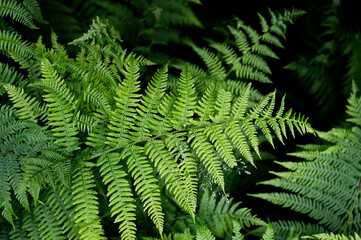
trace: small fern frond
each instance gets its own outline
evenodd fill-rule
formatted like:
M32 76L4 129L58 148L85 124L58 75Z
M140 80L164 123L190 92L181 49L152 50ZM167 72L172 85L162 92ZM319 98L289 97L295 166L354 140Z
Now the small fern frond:
M5 30L1 30L3 31L0 31L0 49L5 51L11 54L15 54L17 56L21 56L25 58L30 58L36 55L36 53L30 44L25 41L22 40L20 35L19 34L15 32L10 32Z
M37 28L34 24L31 16L27 9L23 6L19 4L16 1L0 0L0 17L9 17L13 20L25 25L30 28L35 29Z
M189 119L193 116L195 108L196 95L194 85L194 79L186 66L181 73L177 90L177 99L174 106L173 105L174 110L172 112L172 117L171 121L173 125L173 128L177 130L185 128L189 123Z
M164 181L168 189L175 197L175 198L186 211L194 218L196 203L194 200L196 199L196 195L188 188L187 181L184 181L181 170L178 165L174 159L173 155L166 149L164 143L161 141L148 141L145 146L145 152L153 163L157 170L160 176Z
M121 235L121 239L136 239L135 232L136 234L136 228L135 221L136 217L135 212L136 206L134 202L134 198L131 191L131 187L128 182L126 178L127 174L121 169L121 165L119 165L120 158L120 154L116 153L109 154L104 154L98 159L97 166L100 167L100 172L103 178L104 184L108 186L108 191L109 205L111 209L111 214L115 219L115 223L120 223L119 228Z
M139 81L139 65L133 57L126 66L125 78L119 86L117 90L117 97L115 97L117 109L112 113L112 120L110 121L111 125L109 127L110 130L107 144L113 147L129 142L131 137L129 131L132 127L134 125L132 117L136 112L136 107L140 99L140 94L135 93L140 90Z
M144 209L148 214L156 226L159 232L162 233L163 229L164 221L164 215L162 211L162 205L161 203L159 186L157 184L157 179L153 175L153 169L149 163L144 155L144 148L137 146L131 146L124 149L121 154L122 159L126 160L128 168L134 180L135 190L143 204Z
M74 218L75 222L75 226L79 229L80 239L88 240L99 239L106 239L104 236L104 231L100 222L99 212L98 207L98 199L96 195L96 191L93 189L95 186L94 176L92 173L91 168L94 164L87 162L80 162L74 170L72 181L72 185L73 205L75 209L75 213Z
M162 98L165 92L168 75L167 73L168 69L167 64L160 69L158 71L153 77L146 90L146 95L144 95L140 103L141 104L138 108L138 114L135 118L135 126L134 131L135 130L133 138L135 141L151 137L150 130L150 124L154 121L153 117L156 113Z
M24 78L22 74L18 73L14 67L9 67L9 65L7 64L0 63L0 82L7 84L15 85L22 87L26 84L26 80ZM0 96L4 93L6 92L3 87L4 86L0 85Z
M13 106L18 109L17 113L20 119L29 120L37 124L37 120L40 116L44 117L46 112L45 108L40 107L40 103L30 96L27 95L22 88L16 87L14 85L6 84L2 84L2 85L5 89L9 95L10 99L14 104Z
M52 126L51 130L56 138L57 137L56 143L60 146L65 147L70 153L74 150L79 149L78 145L79 145L77 134L78 130L72 123L75 114L74 112L76 107L77 101L75 97L67 87L64 81L58 75L47 59L43 59L41 68L42 72L43 78L41 82L35 83L31 86L43 88L48 94L44 95L44 100L48 103L45 105L49 108L48 121L48 125Z

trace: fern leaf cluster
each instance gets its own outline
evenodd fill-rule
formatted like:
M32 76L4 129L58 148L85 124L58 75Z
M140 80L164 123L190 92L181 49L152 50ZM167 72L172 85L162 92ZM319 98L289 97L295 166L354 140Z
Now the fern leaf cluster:
M360 157L360 110L359 106L360 98L356 95L357 89L354 85L352 94L349 99L348 112L352 118L348 120L354 124L348 129L335 128L327 132L319 132L318 136L327 142L323 145L305 145L303 151L293 153L289 154L306 160L307 161L295 162L277 162L282 166L289 170L285 172L272 172L279 178L271 179L261 183L281 188L288 192L256 194L254 196L262 198L282 206L290 208L295 211L306 214L313 219L317 220L318 224L312 228L305 228L305 225L296 224L291 222L287 224L281 223L274 228L281 227L278 231L282 233L293 225L296 231L302 231L306 234L328 231L336 233L351 233L360 231L360 207L359 203L360 199L360 165L359 161Z
M52 32L50 49L40 41L30 46L14 32L0 31L0 48L4 50L29 73L24 85L16 81L23 78L17 72L13 79L1 79L1 87L7 94L11 107L7 103L0 106L0 176L1 184L0 195L2 216L16 229L10 233L12 239L22 237L48 239L107 239L106 220L118 227L120 239L137 239L139 231L137 224L141 214L150 219L161 236L167 222L162 199L165 194L172 198L178 207L187 213L197 232L197 239L211 239L228 234L234 228L255 225L264 225L263 221L251 215L249 209L238 209L238 205L222 200L217 202L206 194L202 197L201 206L197 212L198 189L200 185L215 185L225 193L224 168L237 168L239 163L246 161L254 164L253 152L260 156L260 138L264 137L272 146L275 137L281 141L290 134L314 132L304 117L285 110L284 97L276 108L276 91L263 96L254 91L251 84L227 86L227 74L215 56L209 59L209 74L191 64L181 67L180 71L173 69L178 75L172 88L167 88L169 81L169 64L165 64L157 69L148 82L143 76L143 68L155 64L142 56L123 48L120 34L106 22L97 18L92 22L89 31L69 44L79 50L75 57L69 56L65 48L58 43L56 34ZM274 45L280 45L270 34L283 35L283 21L289 22L293 14L276 15L271 11L272 18L270 27L262 17L263 35L259 35L251 28L238 21L238 28L229 28L235 39L236 44L243 55L239 58L225 45L212 44L224 57L239 78L262 79L262 72L271 73L262 57L267 55L267 48L256 44L262 41ZM35 2L27 1L25 6L35 19L41 19ZM181 8L182 13L192 20L192 24L199 25L187 8ZM15 72L5 64L0 76L4 77ZM201 183L198 176L202 170L208 175L207 182ZM4 10L3 16L17 17ZM184 236L191 239L191 233L186 231ZM176 2L168 8L178 8Z

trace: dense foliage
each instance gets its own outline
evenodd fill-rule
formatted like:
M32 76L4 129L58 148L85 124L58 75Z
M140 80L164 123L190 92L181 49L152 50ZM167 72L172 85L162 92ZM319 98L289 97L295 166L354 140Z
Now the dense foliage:
M273 9L253 13L257 20L247 21L240 15L226 20L219 14L217 25L211 26L202 19L201 13L213 13L197 0L72 1L0 0L0 226L0 239L265 239L360 239L361 225L360 168L361 150L361 100L357 91L360 80L359 70L361 51L357 30L342 29L341 1L333 1L319 13L326 29L320 38L315 53L309 51L284 64L286 69L281 69L279 56L296 51L287 47L287 30L292 24L302 21L309 14L292 6L287 10ZM322 109L315 118L316 131L308 122L308 118L288 107L294 104L307 114L309 108L298 105L298 95L281 88L288 85L272 77L291 70L299 85L311 89L307 93L316 110ZM262 175L260 184L271 186L263 194L256 188L251 192L240 193L236 186L240 181L253 187L257 180L248 180L266 166L267 159L275 159L280 166L270 165L270 172L278 177ZM261 198L288 208L284 214L273 215L264 208ZM325 122L337 104L347 105L345 121L340 117ZM293 145L300 138L307 142L283 160L282 145ZM342 62L332 59L338 54L348 61ZM247 205L249 198L255 198L255 204ZM336 76L342 83L333 85Z

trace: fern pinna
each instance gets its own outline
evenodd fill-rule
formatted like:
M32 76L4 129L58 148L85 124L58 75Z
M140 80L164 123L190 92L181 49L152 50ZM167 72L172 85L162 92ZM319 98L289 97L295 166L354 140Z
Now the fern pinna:
M141 68L154 64L141 56L122 48L120 35L109 24L96 19L84 35L70 43L80 49L75 58L69 57L65 49L56 40L56 35L52 34L53 49L47 49L40 39L32 48L35 53L30 55L23 51L16 51L14 59L30 72L25 87L1 79L1 86L7 93L13 106L2 105L0 109L1 138L1 203L2 215L14 228L9 237L23 235L35 240L39 235L42 239L107 239L104 218L118 224L121 239L137 239L138 208L145 211L161 235L165 220L161 196L166 193L173 197L180 207L189 214L193 221L197 221L196 214L198 186L198 172L200 168L207 172L212 182L225 192L223 167L235 168L244 160L253 163L252 150L259 154L259 137L264 136L273 145L273 134L282 142L289 132L294 135L296 129L301 134L314 131L301 115L293 114L291 110L285 111L284 98L280 101L280 107L276 108L276 92L271 93L250 104L250 99L254 93L250 83L239 89L239 96L234 95L225 86L225 79L213 77L209 84L200 85L194 66L189 65L182 68L175 86L172 90L167 88L168 76L168 63L159 68L148 83L143 80ZM11 52L2 41L0 45L5 50ZM236 151L241 155L240 160L235 157ZM203 226L199 231L207 232ZM12 68L5 68L5 74Z
M289 154L306 160L307 161L295 162L277 162L282 166L291 171L284 172L273 172L278 178L265 181L260 183L282 188L288 192L254 194L254 196L262 198L272 202L272 203L288 207L295 211L306 214L311 218L317 220L317 224L307 224L303 222L287 221L274 222L274 226L280 234L284 234L292 228L297 232L302 232L305 234L328 232L350 235L361 231L360 199L360 188L361 184L360 175L360 157L361 141L360 143L361 125L361 98L357 96L357 89L354 83L352 93L349 99L347 109L347 113L351 117L347 120L353 124L348 128L334 128L327 132L318 132L318 136L326 142L319 145L316 144L303 146L303 151L293 153Z

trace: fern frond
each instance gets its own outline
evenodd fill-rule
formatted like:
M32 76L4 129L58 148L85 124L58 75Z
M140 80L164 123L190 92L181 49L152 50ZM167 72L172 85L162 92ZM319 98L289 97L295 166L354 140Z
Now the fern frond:
M161 178L165 181L166 185L169 190L175 197L175 198L186 211L194 218L195 210L196 206L196 202L194 201L197 197L192 189L188 187L187 181L184 180L182 175L186 173L182 173L171 152L166 149L164 143L161 141L148 141L145 146L145 152L152 161L158 172Z
M133 114L136 114L136 107L140 99L140 94L135 93L140 89L138 78L139 78L139 65L133 57L126 66L125 78L119 86L117 90L117 97L115 97L117 109L112 113L112 117L109 128L111 132L110 131L107 138L108 140L107 144L113 147L129 142L131 137L129 131L134 125L133 118L132 120Z
M34 211L34 215L36 215L39 222L39 226L40 236L43 239L47 239L64 240L66 239L64 235L62 234L62 230L57 221L55 213L51 208L49 204L50 203L44 203L42 204L38 204L36 207Z
M79 239L79 235L78 230L79 230L75 224L75 219L74 217L75 213L74 208L72 208L73 204L72 195L70 190L64 186L59 185L55 190L54 188L48 191L49 192L47 198L47 203L52 210L57 221L57 224L61 226L62 231L63 235L67 235L67 239Z
M174 106L174 110L172 112L172 117L171 121L174 129L176 130L185 128L189 123L189 119L193 116L195 108L195 104L196 96L194 86L194 78L186 67L181 73L177 90L177 99Z
M119 228L121 235L121 239L136 239L135 232L136 234L136 226L134 222L136 218L135 211L136 207L131 189L131 187L128 182L126 178L127 174L121 169L121 165L118 164L120 160L120 154L116 153L102 155L98 160L97 164L100 168L100 172L103 178L104 184L108 185L108 192L109 204L111 211L112 217L115 217L115 223L120 223Z
M95 239L107 239L102 235L104 235L104 231L100 222L99 212L98 207L98 202L95 189L93 189L95 186L94 176L91 171L91 167L95 165L89 162L80 162L78 166L74 170L72 181L72 185L73 205L75 209L75 216L74 214L75 225L79 230L80 239L88 240Z
M14 211L13 210L11 202L11 186L8 180L9 178L6 168L6 161L4 156L0 157L0 201L1 203L0 208L3 209L2 212L2 216L9 222L14 226L13 217L16 216Z
M25 85L26 81L22 75L23 74L18 73L14 67L9 67L9 65L7 64L0 63L0 82L13 85L21 86L21 87ZM0 85L0 97L5 91L2 85Z
M24 6L30 14L32 18L33 18L39 22L42 23L47 23L43 18L41 12L41 10L39 4L36 0L24 0L23 3Z
M142 139L151 137L150 130L150 125L154 120L153 115L157 114L157 109L165 92L168 75L167 73L168 69L167 64L160 69L158 71L153 77L146 90L146 95L143 95L143 97L138 108L138 114L135 118L135 123L136 127L132 129L136 130L135 131L132 138L136 141Z
M242 227L246 226L248 227L252 225L255 226L264 226L265 222L250 213L250 209L244 208L239 208L240 202L234 204L232 199L227 199L224 197L218 200L207 191L203 193L199 206L199 209L196 215L197 224L198 223L209 228L214 235L220 238L224 238L228 233L232 232L234 222L238 224Z
M31 16L27 9L23 6L19 4L15 1L1 0L0 3L0 17L9 17L13 20L25 25L30 28L35 29L37 28L34 24Z
M36 55L36 53L30 44L25 41L22 40L20 35L15 32L10 32L5 30L1 30L3 31L0 31L0 49L12 54L26 58L30 58Z
M70 152L74 150L79 149L78 145L79 145L77 134L78 130L72 123L77 102L74 95L70 91L67 87L64 81L60 78L47 59L43 59L42 64L42 71L43 79L41 83L39 82L33 84L33 86L43 88L48 94L44 95L44 100L48 103L45 105L49 108L48 121L48 125L52 126L51 130L56 138L57 137L56 143L60 146L64 147Z
M210 230L206 227L201 225L197 225L197 231L196 240L214 240L216 239L212 234Z
M23 225L27 232L28 232L27 235L30 239L31 240L35 240L39 239L40 233L41 235L39 228L40 223L39 222L35 215L33 213L25 212L24 220L24 224Z
M136 193L140 196L140 200L143 202L144 210L148 212L148 214L156 226L159 232L162 233L163 229L164 221L164 215L162 210L159 187L156 183L158 182L156 178L152 175L153 170L149 163L148 163L144 154L144 149L139 146L131 146L124 149L121 154L121 158L126 160L128 168L134 180L135 189Z
M20 119L30 120L31 121L35 123L37 123L37 118L41 116L42 114L42 117L46 116L46 109L42 107L40 107L40 103L30 96L27 95L22 88L16 87L14 85L6 84L2 84L2 85L5 89L9 95L10 99L14 104L13 106L18 109L16 114L18 114Z
M195 46L193 46L194 51L200 56L206 65L212 75L216 77L220 80L225 80L226 76L226 71L224 67L215 54L210 51L206 48L199 48Z
M206 136L204 136L203 131L199 130L190 131L188 141L191 142L191 146L194 150L197 156L201 162L207 170L209 174L217 185L224 191L224 179L223 172L221 168L221 162L217 159L215 150L213 146L207 140Z

